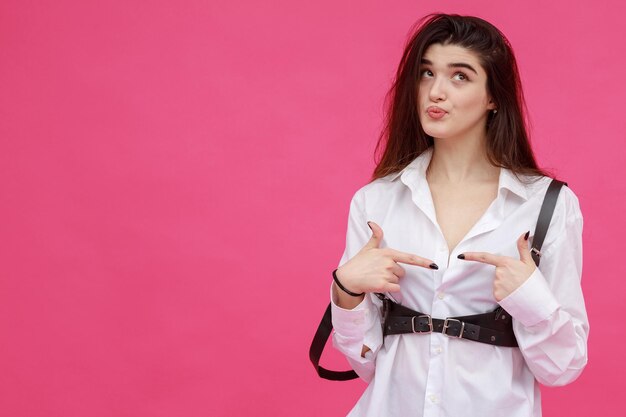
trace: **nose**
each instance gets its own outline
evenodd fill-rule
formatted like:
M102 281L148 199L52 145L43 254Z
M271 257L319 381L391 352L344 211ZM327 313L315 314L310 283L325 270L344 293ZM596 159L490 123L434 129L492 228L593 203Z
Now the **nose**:
M439 77L435 77L432 81L430 86L429 95L430 100L434 102L445 100L446 97L444 83L446 81Z

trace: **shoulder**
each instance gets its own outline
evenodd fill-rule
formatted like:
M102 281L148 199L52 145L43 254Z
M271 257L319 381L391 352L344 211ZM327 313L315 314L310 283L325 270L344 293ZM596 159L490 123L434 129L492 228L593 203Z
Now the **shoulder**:
M394 196L407 190L405 185L400 179L400 173L391 174L381 178L376 179L360 187L354 194L352 198L352 204L356 204L364 207L367 204L375 204L382 201L387 201Z
M555 208L555 215L563 218L564 220L571 221L582 217L579 199L576 193L571 187L572 184L567 183L562 185L560 189ZM553 178L544 176L527 185L527 191L530 199L539 199L543 202L549 187L553 180ZM563 183L567 181L559 180Z
M549 224L548 231L542 252L546 253L558 246L556 243L572 236L582 234L583 218L578 197L569 184L567 185L563 184L560 189L552 217ZM549 187L553 180L551 177L541 177L527 185L528 200L525 204L529 204L528 208L534 217L538 215L547 193Z
M572 189L568 185L564 185L561 189L559 197L562 201L561 202L563 213L567 218L570 222L578 219L582 220L582 213L580 207L580 203L578 197ZM557 199L557 205L559 203Z

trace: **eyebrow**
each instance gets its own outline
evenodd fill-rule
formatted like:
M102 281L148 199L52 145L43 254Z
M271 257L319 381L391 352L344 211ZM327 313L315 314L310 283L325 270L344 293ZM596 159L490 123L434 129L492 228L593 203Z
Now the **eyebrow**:
M477 75L478 75L477 71L470 65L466 63L462 62L458 62L456 63L449 63L446 67L453 68L464 68L468 69L472 71ZM431 61L427 59L422 58L421 63L424 64L429 65L433 65Z

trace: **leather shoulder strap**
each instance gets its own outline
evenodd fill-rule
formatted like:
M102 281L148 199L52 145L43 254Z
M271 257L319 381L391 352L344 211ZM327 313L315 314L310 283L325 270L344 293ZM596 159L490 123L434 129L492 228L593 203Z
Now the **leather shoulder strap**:
M539 215L533 240L533 245L531 249L531 254L534 261L537 266L539 265L541 253L540 251L546 236L561 188L563 185L567 186L567 183L554 179L553 179L546 192Z
M331 305L329 303L316 332L309 350L309 356L311 361L319 376L325 379L339 381L344 381L358 378L358 375L353 370L345 371L333 371L326 369L319 365L320 359L325 346L331 334L332 330Z

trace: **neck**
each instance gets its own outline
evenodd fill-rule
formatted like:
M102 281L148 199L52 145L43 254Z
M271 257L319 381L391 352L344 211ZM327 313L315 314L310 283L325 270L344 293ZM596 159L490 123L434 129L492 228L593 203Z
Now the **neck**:
M488 161L486 150L486 138L483 136L477 136L472 138L458 139L434 139L433 154L427 172L427 178L430 182L454 184L465 184L471 182L476 182L497 181L499 176L500 168L493 165Z

